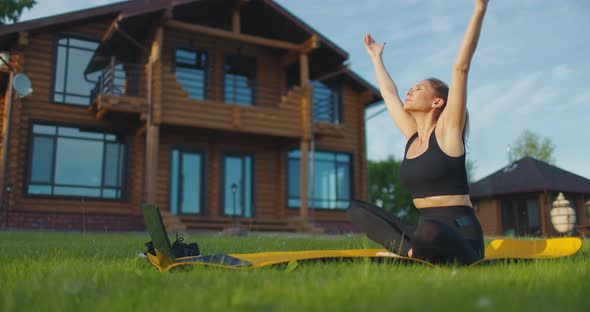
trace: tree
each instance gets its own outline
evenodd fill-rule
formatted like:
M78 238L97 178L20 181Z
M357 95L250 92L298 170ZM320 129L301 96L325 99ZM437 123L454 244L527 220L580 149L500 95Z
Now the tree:
M510 162L515 161L527 156L553 164L555 163L555 159L552 156L555 146L549 138L542 138L537 134L526 129L516 140L510 148L510 154L509 152Z
M412 197L408 190L401 186L399 179L399 168L400 162L390 157L384 161L368 161L368 181L369 201L381 207L385 210L410 223L417 224L418 212L413 203Z
M25 9L31 9L38 2L35 0L0 0L0 25L3 25L9 22L15 23L19 20L23 10Z

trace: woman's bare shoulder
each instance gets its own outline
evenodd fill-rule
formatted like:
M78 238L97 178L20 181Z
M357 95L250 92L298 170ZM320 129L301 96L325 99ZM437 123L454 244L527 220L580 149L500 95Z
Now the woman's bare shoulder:
M462 130L456 129L451 128L453 127L445 127L444 121L440 120L437 123L435 130L435 137L438 144L440 148L443 152L449 156L454 157L458 157L464 154L465 149L464 147L462 135L463 135Z

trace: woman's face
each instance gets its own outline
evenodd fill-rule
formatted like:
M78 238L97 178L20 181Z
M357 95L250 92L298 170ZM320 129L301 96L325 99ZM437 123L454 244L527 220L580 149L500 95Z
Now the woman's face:
M404 110L423 111L429 111L433 109L437 98L434 89L429 81L424 80L414 85L406 94L406 98L404 102Z

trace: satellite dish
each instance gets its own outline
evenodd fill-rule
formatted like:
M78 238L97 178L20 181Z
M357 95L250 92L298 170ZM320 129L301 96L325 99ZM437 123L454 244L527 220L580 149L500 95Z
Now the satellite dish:
M21 73L14 75L13 82L13 86L19 97L24 97L31 94L33 91L31 83L31 81L25 74Z

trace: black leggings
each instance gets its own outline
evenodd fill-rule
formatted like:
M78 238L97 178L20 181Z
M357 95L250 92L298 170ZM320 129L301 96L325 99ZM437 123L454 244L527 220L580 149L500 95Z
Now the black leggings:
M465 206L455 206L419 209L420 215L417 228L403 222L376 205L358 200L351 200L347 213L349 218L355 227L367 234L368 238L380 244L390 251L399 255L407 256L410 249L412 249L412 257L421 259L433 263L446 263L455 262L466 265L470 264L483 258L484 254L483 237L481 226L471 207Z

